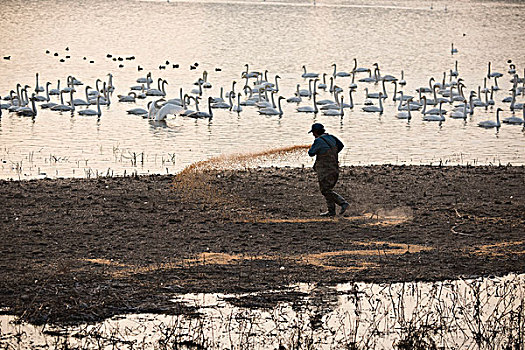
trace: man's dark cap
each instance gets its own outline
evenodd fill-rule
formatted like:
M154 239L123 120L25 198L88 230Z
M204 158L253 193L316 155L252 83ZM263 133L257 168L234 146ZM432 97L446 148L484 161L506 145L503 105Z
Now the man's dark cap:
M322 124L318 123L314 123L313 125L312 123L311 130L308 132L311 133L314 131L319 131L324 130L324 126Z

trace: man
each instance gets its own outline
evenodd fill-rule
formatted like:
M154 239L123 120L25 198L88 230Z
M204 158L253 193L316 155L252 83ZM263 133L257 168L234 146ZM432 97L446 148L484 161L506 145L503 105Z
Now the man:
M319 215L326 217L332 217L336 215L336 204L341 206L340 216L349 208L349 203L340 195L332 191L338 180L339 174L338 153L342 150L344 146L338 138L325 132L324 126L319 123L314 123L309 131L315 138L314 142L308 152L311 157L316 156L316 160L313 167L317 174L320 190L326 200L328 211Z

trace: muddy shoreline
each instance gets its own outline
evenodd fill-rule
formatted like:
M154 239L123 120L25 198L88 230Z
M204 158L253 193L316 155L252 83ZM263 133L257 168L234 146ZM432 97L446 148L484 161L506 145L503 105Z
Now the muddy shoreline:
M71 324L98 321L116 314L149 312L173 314L192 313L191 309L170 301L174 293L268 291L302 281L326 285L350 281L380 282L452 279L467 276L503 275L510 272L525 273L525 167L446 167L381 165L343 168L337 190L353 203L347 216L321 220L318 215L324 208L313 171L309 169L273 168L198 171L175 176L40 180L11 182L0 180L0 199L3 208L0 213L0 305L4 313L15 314L34 324L51 323ZM256 299L254 307L268 306L280 299L294 299L294 294L283 291L282 295Z

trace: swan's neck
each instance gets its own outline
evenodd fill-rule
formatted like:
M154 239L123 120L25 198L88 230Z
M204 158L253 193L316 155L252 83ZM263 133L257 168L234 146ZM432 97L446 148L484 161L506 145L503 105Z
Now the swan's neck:
M37 110L35 102L35 100L33 97L31 100L32 110L33 117L34 116L38 115L37 114Z
M76 110L75 109L75 106L73 102L73 98L74 90L71 90L70 93L70 103L72 111Z
M394 102L397 95L397 83L398 82L394 81L394 91L393 96L393 100Z

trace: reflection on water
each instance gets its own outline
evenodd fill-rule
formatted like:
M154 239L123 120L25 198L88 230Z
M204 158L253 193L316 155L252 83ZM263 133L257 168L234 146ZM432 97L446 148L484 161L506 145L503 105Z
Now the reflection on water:
M173 173L194 162L222 154L249 152L312 142L307 129L312 122L321 122L347 145L340 158L344 164L408 163L423 164L443 162L454 164L525 163L522 150L525 133L522 126L503 125L499 130L478 128L478 122L495 118L496 107L504 108L503 117L510 116L509 103L500 102L510 95L509 59L515 64L521 78L525 64L522 47L525 25L518 17L524 7L523 3L423 1L407 0L394 3L380 0L362 1L319 0L314 7L311 1L131 1L117 0L77 1L72 12L70 3L50 0L27 2L11 0L0 2L0 10L4 18L0 31L2 39L2 56L10 56L10 60L0 58L0 93L3 98L19 84L35 86L35 73L40 73L40 86L49 81L54 89L60 79L64 88L67 76L72 75L85 83L75 97L83 98L85 85L95 86L96 80L107 81L111 72L115 88L112 105L103 107L100 118L40 109L34 120L3 111L0 121L0 178L27 178L134 173ZM381 91L382 85L357 82L368 74L358 72L354 97L355 108L345 110L344 118L298 113L295 104L284 103L282 118L259 115L254 107L246 106L240 114L215 109L213 121L171 117L164 123L151 123L141 117L127 114L128 109L147 106L152 97L132 103L118 103L116 94L126 95L139 78L151 71L155 86L159 77L167 80L167 98L179 97L179 89L189 92L205 70L213 87L204 91L201 109L206 110L206 96L219 96L221 87L227 93L237 81L235 90L239 92L245 82L241 77L247 63L250 70L268 71L268 80L273 82L275 75L281 75L279 95L293 96L297 83L304 89L309 83L301 77L303 64L311 71L325 74L329 86L335 62L339 71L352 71L356 57L359 67L371 68L378 63L382 73L400 77L402 69L407 83L403 92L417 97L416 88L427 85L431 76L440 83L445 72L447 82L457 59L459 76L465 85L465 93L484 87L488 61L492 62L492 70L504 73L497 83L501 89L493 93L494 106L479 108L466 121L447 118L444 123L424 122L418 111L409 123L397 119L397 102L391 100L395 85L388 83L383 115L362 112L366 86L373 92ZM351 78L337 77L334 84L341 86L346 103ZM319 90L318 100L334 98L328 92ZM309 165L311 160L306 156L290 163ZM132 154L141 154L141 162L131 162ZM452 41L459 53L450 55ZM489 89L497 82L489 78L486 83ZM523 103L524 96L518 95L516 103ZM300 105L312 105L306 97ZM118 56L136 59L118 61Z
M62 349L76 347L83 349L135 348L146 349L194 349L198 348L217 349L277 349L280 345L287 349L419 349L523 349L525 330L525 275L509 275L501 278L468 279L430 283L418 282L387 284L352 283L330 287L300 285L284 291L272 291L239 295L203 294L176 295L173 301L197 306L200 316L129 315L112 319L99 324L68 328L36 327L16 323L11 316L0 316L0 346L31 348L38 348L45 344Z

